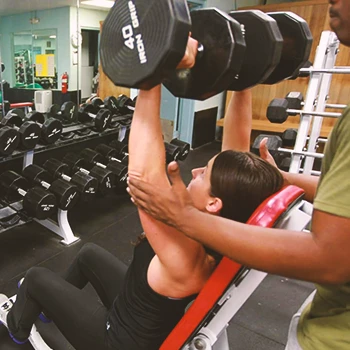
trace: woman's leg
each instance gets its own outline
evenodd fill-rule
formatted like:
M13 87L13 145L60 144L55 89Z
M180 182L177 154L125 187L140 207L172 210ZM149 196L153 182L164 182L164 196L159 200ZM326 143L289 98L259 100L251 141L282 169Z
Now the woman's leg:
M99 302L94 297L70 284L61 277L46 268L34 267L27 272L25 279L19 290L16 301L9 312L7 317L7 321L9 330L14 337L19 340L25 340L29 335L33 324L36 320L42 310L47 310L50 316L67 340L78 350L82 349L86 350L107 349L105 342L107 328L106 323L107 323L108 309Z
M88 282L90 282L98 294L105 307L110 308L115 298L119 293L122 286L127 269L127 266L109 252L94 244L90 243L84 245L67 271L63 276L65 280L81 290Z

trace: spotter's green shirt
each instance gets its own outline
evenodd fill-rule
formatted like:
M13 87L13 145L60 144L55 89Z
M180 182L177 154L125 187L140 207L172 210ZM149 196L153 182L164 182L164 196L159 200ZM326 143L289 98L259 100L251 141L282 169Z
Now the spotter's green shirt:
M343 285L316 285L317 291L312 303L305 309L300 319L298 326L298 341L303 350L350 350L350 282ZM325 153L322 164L322 173L314 202L314 208L321 211L341 217L350 218L350 104L339 119L334 127L326 146ZM350 246L345 248L350 253Z

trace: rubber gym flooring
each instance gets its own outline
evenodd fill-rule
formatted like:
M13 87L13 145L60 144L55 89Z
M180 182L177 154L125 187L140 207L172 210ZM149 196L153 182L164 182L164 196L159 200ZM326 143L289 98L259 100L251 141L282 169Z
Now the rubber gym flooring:
M142 230L138 217L137 211L127 196L112 196L101 198L90 204L78 205L69 215L70 223L75 234L80 237L80 241L68 247L61 245L58 237L38 224L33 223L4 232L0 236L0 292L10 296L16 294L17 283L23 276L28 268L35 266L44 266L58 273L65 270L83 244L87 242L93 242L105 248L127 264L131 263L133 247L130 243ZM312 284L289 279L283 277L268 275L243 307L232 320L228 329L230 349L239 350L281 350L285 347L289 323L292 316L313 289ZM181 166L182 173L186 182L190 181L192 168L205 165L210 158L220 150L219 142L213 142L191 152L187 159ZM67 350L74 349L65 340L53 324L43 324L38 320L37 325L44 338L54 350ZM5 328L0 326L0 350L25 349L33 349L29 344L17 345L11 340ZM93 289L88 286L87 291L94 294Z

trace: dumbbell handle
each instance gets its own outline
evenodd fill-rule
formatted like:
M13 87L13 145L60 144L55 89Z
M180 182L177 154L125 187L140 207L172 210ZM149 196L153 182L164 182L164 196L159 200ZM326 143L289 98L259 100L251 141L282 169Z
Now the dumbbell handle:
M113 148L117 151L118 151L120 155L129 156L129 153L124 151L119 151L119 149L112 147Z
M23 197L27 195L27 192L24 190L20 188L17 188L17 192L22 196L23 196Z
M123 162L121 160L111 156L109 157L108 158L109 161L113 161L121 163Z
M342 115L341 113L329 112L324 112L308 111L293 109L287 109L287 113L289 114L293 114L297 115L298 114L303 115L307 115L323 117L338 118Z
M135 111L135 107L127 105L124 105L124 107L125 107L131 111Z
M90 175L90 171L87 170L83 168L78 167L76 168L79 172L80 171L85 174L88 175Z
M68 176L64 174L60 174L60 177L64 180L68 182L71 182L71 177Z
M39 180L38 183L39 181L41 185L48 190L50 190L48 189L52 186L50 184L44 181Z
M101 163L97 162L93 162L94 165L104 169L107 169L107 166Z
M89 113L85 113L92 118L96 118L96 114Z

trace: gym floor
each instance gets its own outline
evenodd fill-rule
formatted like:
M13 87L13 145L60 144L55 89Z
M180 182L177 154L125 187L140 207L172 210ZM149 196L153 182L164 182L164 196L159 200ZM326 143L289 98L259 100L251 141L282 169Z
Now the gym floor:
M41 266L46 267L58 273L63 272L69 265L78 251L84 243L93 242L105 248L127 264L131 263L133 247L131 243L142 231L136 208L126 195L120 196L112 195L108 197L101 198L90 204L78 205L69 215L70 222L75 235L79 236L82 240L68 247L61 245L57 236L36 223L29 224L5 232L0 235L0 255L1 259L0 272L0 292L9 296L16 294L17 283L24 275L27 269L33 266ZM287 337L288 328L291 317L314 288L312 284L289 279L269 274L243 307L232 320L228 329L230 349L241 350L280 350L284 349ZM181 166L183 177L186 182L190 181L192 168L203 166L214 155L220 151L220 143L214 142L191 152L187 159ZM54 350L67 350L74 349L65 340L53 324L43 324L38 320L37 325L44 338ZM0 350L24 349L33 349L29 344L17 345L11 340L5 327L0 327ZM95 293L89 285L85 290L89 293Z

